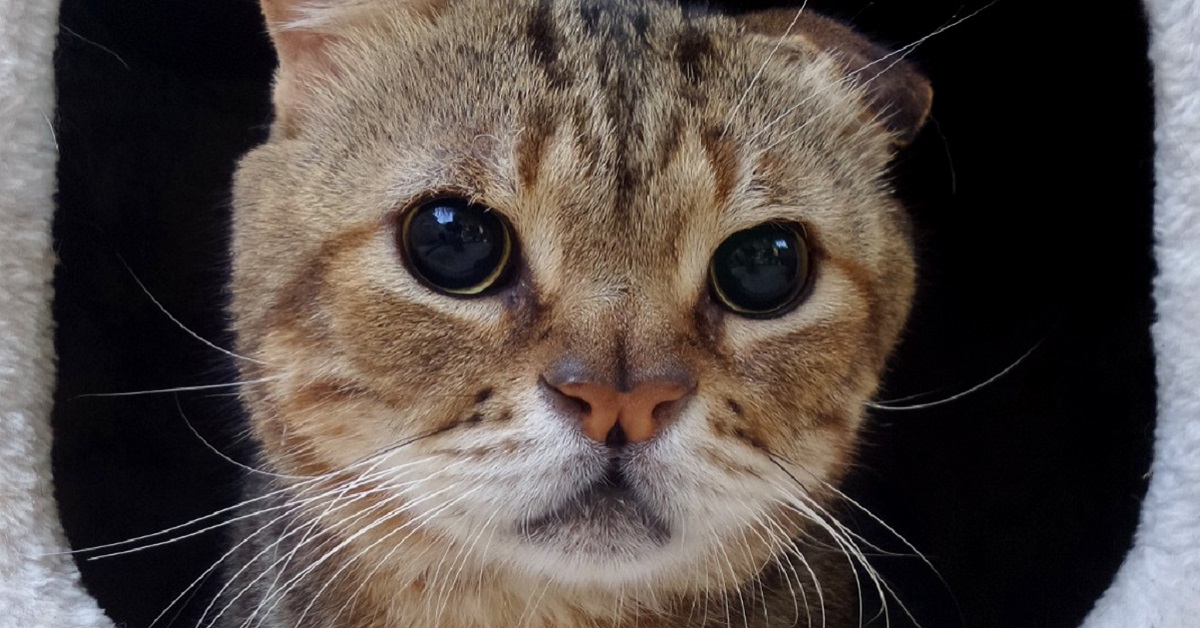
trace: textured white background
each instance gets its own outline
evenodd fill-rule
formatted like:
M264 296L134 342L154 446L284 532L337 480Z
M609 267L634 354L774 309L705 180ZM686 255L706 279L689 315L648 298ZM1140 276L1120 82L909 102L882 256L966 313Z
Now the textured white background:
M1111 589L1100 600L1084 628L1187 628L1200 626L1200 0L1147 0L1146 5L1151 28L1151 57L1154 63L1156 110L1156 178L1154 231L1159 272L1154 283L1157 321L1153 327L1159 388L1158 414L1152 479L1144 503L1136 543Z
M53 497L50 461L51 437L49 419L54 381L53 338L50 305L54 261L50 233L57 152L51 126L54 109L52 54L57 30L58 0L0 0L0 626L39 628L88 628L112 625L81 589L75 565L63 552L65 544Z
M53 49L57 25L58 0L0 0L0 627L97 628L112 626L79 586L77 570L67 556L52 494L49 417L54 371L50 306L53 259L50 236L56 153L50 122L53 118ZM1155 286L1158 321L1154 328L1160 394L1154 472L1134 548L1111 590L1099 601L1085 628L1186 628L1200 625L1200 0L1146 0L1151 26L1157 105L1156 253L1160 270Z

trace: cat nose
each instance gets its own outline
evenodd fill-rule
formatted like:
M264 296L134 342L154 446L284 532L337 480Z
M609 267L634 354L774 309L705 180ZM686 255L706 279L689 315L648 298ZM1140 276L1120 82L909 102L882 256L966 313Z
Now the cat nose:
M647 441L653 437L665 421L672 416L681 404L677 403L690 395L691 389L687 382L664 380L653 380L640 382L628 392L622 392L606 384L587 381L570 380L557 382L544 380L553 395L561 396L572 402L572 412L579 420L583 433L593 441L614 446Z

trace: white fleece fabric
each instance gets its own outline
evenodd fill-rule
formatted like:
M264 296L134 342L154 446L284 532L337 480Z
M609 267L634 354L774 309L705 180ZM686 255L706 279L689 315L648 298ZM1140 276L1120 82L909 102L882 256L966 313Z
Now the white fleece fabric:
M49 421L55 377L51 308L54 257L50 244L57 155L51 122L54 112L53 54L57 29L59 0L0 0L0 625L44 628L98 628L112 625L82 588L74 561L62 552L67 549L54 499L50 460L51 432Z
M50 303L54 259L50 234L57 153L51 123L54 117L53 62L59 0L0 0L0 628L112 628L112 624L80 586L77 568L67 553L54 499L50 460L51 436L49 419L55 374ZM1153 328L1159 388L1155 459L1135 543L1110 590L1101 598L1082 628L1200 628L1200 0L1145 0L1151 29L1156 95L1156 179L1155 236L1159 273L1154 285L1158 319Z
M1153 329L1158 385L1158 410L1152 478L1143 506L1134 546L1110 589L1099 601L1083 628L1200 628L1200 0L1145 0L1151 31L1150 55L1153 62L1156 107L1155 204L1154 229L1158 274L1153 285L1157 319Z

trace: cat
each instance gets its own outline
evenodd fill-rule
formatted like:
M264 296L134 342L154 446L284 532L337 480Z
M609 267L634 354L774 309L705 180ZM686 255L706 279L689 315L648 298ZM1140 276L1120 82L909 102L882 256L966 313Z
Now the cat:
M261 0L278 59L270 140L241 159L234 183L232 314L244 385L242 397L261 456L250 474L224 586L204 618L224 626L613 627L860 625L860 590L883 589L850 535L829 513L853 458L864 412L908 315L916 275L907 216L888 186L888 162L922 128L932 99L928 82L909 65L832 20L793 8L731 14L658 0Z

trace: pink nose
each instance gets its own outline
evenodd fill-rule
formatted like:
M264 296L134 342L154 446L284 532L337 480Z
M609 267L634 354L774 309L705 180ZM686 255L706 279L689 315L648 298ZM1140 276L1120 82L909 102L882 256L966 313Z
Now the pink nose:
M591 439L603 444L615 426L620 426L628 442L637 443L652 439L659 427L654 411L665 404L680 400L688 394L688 390L677 384L660 381L648 381L636 386L631 392L620 392L607 385L587 382L551 384L554 389L565 396L582 402L581 417L582 431Z

